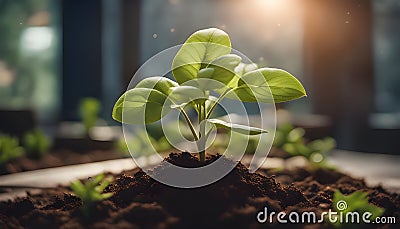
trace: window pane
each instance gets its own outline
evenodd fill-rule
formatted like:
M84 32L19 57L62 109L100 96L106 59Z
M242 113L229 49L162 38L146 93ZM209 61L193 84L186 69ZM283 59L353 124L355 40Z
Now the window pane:
M28 0L4 0L0 2L0 32L1 36L0 43L0 108L7 109L22 109L31 108L37 111L39 119L44 122L48 122L55 119L59 102L58 51L58 31L59 27L58 18L57 1L47 0L40 0L36 1Z
M375 61L375 81L376 97L375 99L377 112L391 113L400 112L400 30L400 1L396 0L374 0L374 39Z

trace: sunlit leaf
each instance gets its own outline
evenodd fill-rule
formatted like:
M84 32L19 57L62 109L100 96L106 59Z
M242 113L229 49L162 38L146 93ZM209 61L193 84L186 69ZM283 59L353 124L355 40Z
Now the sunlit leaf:
M200 89L196 87L190 86L179 86L171 88L170 99L171 100L177 105L184 104L186 104L190 102L203 101L206 99L204 92Z
M305 90L299 81L293 76L289 73L285 71L280 69L270 68L262 68L246 73L239 79L238 84L234 91L241 101L248 102L252 102L277 103L284 102L300 98L307 95L306 94ZM234 98L231 95L230 98Z
M256 135L264 133L267 133L267 131L260 128L252 127L247 126L238 124L234 124L217 119L208 119L207 121L216 125L217 128L222 128L226 129L239 133L249 135Z
M234 54L228 54L219 57L208 65L206 69L213 69L213 71L211 71L207 74L200 74L199 73L198 78L206 78L218 81L225 85L227 85L232 81L236 74L234 70L241 60L241 57Z
M154 89L164 94L165 95L169 95L170 91L171 91L171 87L175 87L179 85L175 82L165 77L155 76L156 77L152 77L146 78L139 82L135 87L136 88L143 88Z
M247 64L242 62L234 69L236 73L240 76L241 76L248 72L253 71L257 69L258 69L258 68L257 64L253 63Z
M219 29L213 28L198 31L191 35L184 44L178 52L173 61L172 66L172 72L177 82L181 84L192 79L195 79L200 69L204 68L210 63L222 55L229 54L231 50L231 45L229 37L225 32Z
M154 89L142 88L135 88L128 91L121 96L116 103L113 110L112 117L117 121L129 124L140 124L144 123L148 124L159 120L166 115L170 108L169 106L164 106L167 96L160 92ZM164 107L164 113L163 110L163 105Z

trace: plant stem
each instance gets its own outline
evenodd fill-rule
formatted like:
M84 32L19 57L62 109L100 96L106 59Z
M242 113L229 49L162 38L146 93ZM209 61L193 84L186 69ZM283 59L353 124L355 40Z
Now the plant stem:
M214 110L221 100L231 91L232 91L232 89L228 89L223 93L222 93L220 97L217 99L218 100L214 102L207 114L205 118L206 119L210 118L211 115Z
M200 124L202 121L209 118L216 107L219 103L228 93L232 91L232 89L228 89L222 93L220 97L216 100L207 113L206 108L205 101L204 103L199 105L199 111L198 122L200 126L199 135L201 140L199 142L199 149L204 149L199 152L200 160L201 162L205 162L205 158L206 154L205 150L206 144L206 125L205 123L202 127Z
M192 134L196 141L200 140L199 139L199 136L198 136L194 127L190 120L190 119L187 114L183 108L179 108L179 109L183 115L192 133Z
M202 109L201 105L198 105L198 113L199 111L198 116L198 125L200 125L200 123L202 120Z
M200 149L204 149L199 152L200 161L203 162L205 162L206 156L205 148L206 140L206 134L205 125L207 124L201 125L201 122L206 119L206 112L205 107L206 109L205 102L204 103L200 105L199 110L198 122L199 124L199 132L200 140L198 143L198 148Z

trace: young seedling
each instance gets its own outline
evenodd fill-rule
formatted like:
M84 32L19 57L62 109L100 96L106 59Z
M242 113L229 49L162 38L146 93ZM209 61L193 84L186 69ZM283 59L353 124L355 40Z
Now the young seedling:
M212 117L213 112L220 102L225 98L237 100L244 102L252 102L275 103L284 102L300 98L306 95L304 88L296 78L284 70L273 68L259 68L255 65L242 63L242 57L231 53L231 44L229 36L223 31L215 28L211 28L198 31L191 35L177 53L172 64L172 72L175 82L165 77L150 77L139 82L136 87L125 92L117 101L112 112L112 117L117 121L129 124L148 124L158 121L167 114L170 109L178 109L183 116L198 146L200 160L205 162L205 146L210 129L210 124L218 128L224 128L236 132L249 135L256 135L266 133L263 129L230 123ZM196 128L186 111L188 107L197 112L198 124ZM211 90L220 96L215 98L211 95Z
M277 127L273 144L273 146L280 148L283 148L285 144L294 144L301 143L305 140L303 139L305 132L306 131L302 128L294 128L291 124L287 123Z
M38 159L48 152L49 149L51 144L50 141L46 135L39 129L35 129L26 133L23 137L23 145L25 149L27 156L31 158Z
M327 161L327 153L333 150L336 146L336 142L333 138L327 137L326 138L315 140L306 144L304 142L288 143L284 144L282 148L284 150L292 156L301 156L306 158L312 166L325 168L329 168L334 169Z
M23 147L20 146L19 141L17 137L13 137L5 134L0 134L0 165L2 165L9 161L13 159L24 155L24 151Z
M78 180L72 182L70 186L75 196L79 197L82 201L82 207L81 209L84 216L89 216L95 206L96 203L111 197L114 193L103 193L104 190L108 185L110 181L104 178L104 174L100 174L94 178L90 178L89 180L84 183Z
M360 223L363 214L369 212L372 216L368 219L372 221L374 220L385 212L385 209L376 206L368 202L368 193L361 191L356 191L349 195L343 195L339 190L335 190L333 198L333 206L336 212L343 215L344 218L347 213L358 212L360 216ZM342 226L339 220L338 222L332 223L336 226Z
M335 168L328 164L326 159L329 152L333 150L336 146L336 142L333 138L329 137L319 139L306 143L306 140L304 138L305 130L302 128L295 128L290 124L285 124L277 128L273 145L274 146L282 149L286 152L292 157L299 156L306 158L311 165L316 167L329 168Z
M92 98L88 97L81 100L79 106L79 112L83 125L84 125L86 134L88 135L89 131L95 126L98 119L99 113L101 108L101 104L100 103L96 98Z

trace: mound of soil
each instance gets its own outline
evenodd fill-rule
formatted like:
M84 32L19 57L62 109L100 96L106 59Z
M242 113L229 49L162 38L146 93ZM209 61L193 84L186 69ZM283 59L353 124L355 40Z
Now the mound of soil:
M363 190L368 192L371 203L386 209L385 215L400 218L400 198L398 194L392 194L388 193L380 187L370 188L361 180L355 179L339 172L328 170L316 170L298 169L291 171L262 171L263 174L257 173L249 173L246 167L239 163L229 174L222 179L210 185L194 189L181 189L164 185L154 180L141 170L129 171L116 175L114 182L107 187L105 191L115 193L110 199L99 202L89 217L83 217L80 208L82 204L80 199L74 196L65 188L60 188L8 202L0 202L0 228L155 228L265 228L269 227L308 228L322 228L331 227L328 223L307 225L293 224L292 225L273 223L260 224L255 216L266 207L271 211L299 212L312 211L319 214L332 208L332 197L335 189L339 189L342 193L349 194L357 190ZM185 167L199 167L204 165L194 156L188 153L174 153L164 160ZM152 172L161 172L167 167L164 162ZM210 163L221 156L208 156L206 163ZM377 225L386 228L397 227L393 225ZM228 164L232 162L224 158Z

